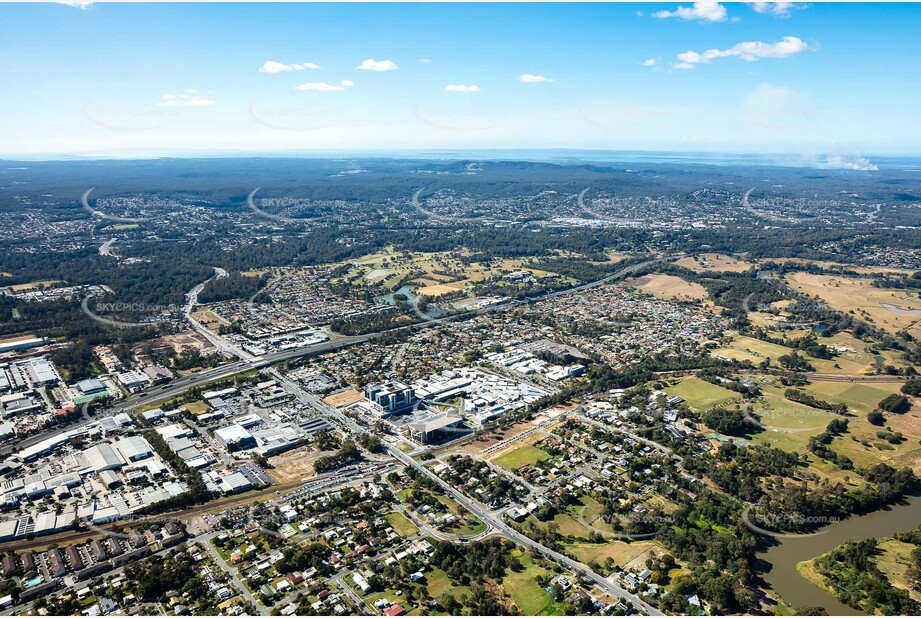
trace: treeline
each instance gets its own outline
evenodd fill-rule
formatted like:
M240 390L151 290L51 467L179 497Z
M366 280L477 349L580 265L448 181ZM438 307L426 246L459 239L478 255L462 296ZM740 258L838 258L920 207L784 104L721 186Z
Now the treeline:
M354 442L349 441L345 441L337 452L331 455L325 456L318 459L314 462L314 468L316 472L321 473L334 469L353 462L361 458L361 452Z
M784 391L784 397L789 400L800 403L807 406L818 409L826 410L836 414L844 415L848 414L848 406L844 403L833 403L816 398L811 394L799 389L793 388L789 388Z
M183 509L206 502L212 498L213 494L208 488L198 471L188 466L186 462L171 449L161 435L156 430L147 430L142 434L153 449L171 468L188 487L185 492L162 501L151 504L138 511L139 514L154 514Z
M238 272L234 272L225 277L212 279L199 294L198 299L199 303L212 303L226 300L248 298L254 295L265 286L268 280L268 275L254 276L245 276Z
M918 615L921 610L921 605L910 596L909 591L893 585L888 576L878 566L877 559L881 552L877 539L868 539L860 541L846 543L819 557L814 560L815 569L832 589L835 596L844 603L868 615L880 614L885 616L902 615Z

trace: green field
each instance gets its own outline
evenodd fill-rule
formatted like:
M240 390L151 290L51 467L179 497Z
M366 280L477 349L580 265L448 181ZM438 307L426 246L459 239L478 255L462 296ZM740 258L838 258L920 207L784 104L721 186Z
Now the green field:
M535 581L535 577L552 574L548 570L534 563L530 555L522 554L516 549L515 552L525 569L519 572L509 571L503 579L503 587L518 607L522 615L560 615L560 609L548 592Z
M736 336L729 346L714 350L712 354L716 354L737 360L748 360L756 364L760 363L766 358L770 358L775 366L777 357L788 354L792 351L791 348L775 344L744 336Z
M692 378L682 381L676 385L665 388L667 394L681 396L694 411L702 411L712 407L724 404L740 397L738 393L696 378Z
M400 512L394 512L386 515L385 517L391 525L396 533L403 537L410 537L416 535L419 531L416 525Z
M437 600L447 591L458 601L462 594L470 595L470 589L466 586L460 586L453 584L445 572L441 569L436 567L430 571L426 572L425 577L426 587L428 592L431 597Z
M512 451L501 456L492 462L508 470L513 471L527 465L532 466L536 463L550 458L550 455L541 449L530 445L523 445Z
M772 386L764 386L762 399L754 406L754 411L760 418L762 423L768 428L764 431L754 435L753 440L759 443L767 444L789 452L801 452L805 451L809 438L823 431L829 422L838 415L788 400L783 395L783 389Z

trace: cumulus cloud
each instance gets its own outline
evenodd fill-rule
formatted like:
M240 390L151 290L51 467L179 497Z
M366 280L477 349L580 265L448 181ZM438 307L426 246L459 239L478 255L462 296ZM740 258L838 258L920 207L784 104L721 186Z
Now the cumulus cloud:
M806 8L808 5L802 3L790 2L750 2L751 7L758 13L763 14L769 14L779 18L789 18L792 10Z
M726 57L736 57L749 62L764 58L785 58L812 49L802 40L793 36L788 36L776 43L770 43L754 41L738 43L731 48L723 50L712 49L702 52L688 51L677 55L678 63L672 67L682 69L690 69L699 64L708 63L714 59Z
M166 94L162 96L158 106L211 106L217 104L216 100L201 96L197 90L187 90L181 94Z
M359 70L377 71L380 72L393 71L398 70L398 66L391 60L384 60L378 61L370 58L365 60L355 68Z
M295 89L303 91L342 91L349 87L353 86L354 82L347 80L343 80L339 85L326 83L327 82L309 82L300 84L295 87Z
M420 62L426 64L431 64L432 62L432 60L428 58L424 58L420 59Z
M647 67L656 65L657 61L655 58L651 58L644 61L643 61L642 65Z
M55 0L57 3L62 4L76 8L81 9L86 9L93 4L93 0Z
M519 76L519 81L523 83L544 83L555 82L555 79L540 75L528 74L526 73Z
M450 92L480 92L480 88L476 85L449 84L445 87L445 91Z
M709 22L721 22L727 20L727 11L724 6L712 0L703 0L705 1L695 2L690 7L680 6L674 11L661 10L653 13L653 17L661 19L670 18L678 18L686 20Z
M859 157L851 159L836 155L834 156L828 156L824 166L829 169L841 169L859 171L878 171L878 166L872 163L867 159L863 157Z
M320 66L314 63L286 64L273 61L266 61L258 71L271 74L304 70L309 69L313 70L322 68Z

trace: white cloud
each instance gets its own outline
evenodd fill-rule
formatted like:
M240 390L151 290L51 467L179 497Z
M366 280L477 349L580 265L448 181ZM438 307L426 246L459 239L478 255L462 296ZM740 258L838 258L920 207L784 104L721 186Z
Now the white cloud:
M770 14L779 18L789 18L791 10L805 8L809 5L803 3L789 2L750 2L751 7L758 13L763 14Z
M519 76L519 81L523 83L534 83L555 82L555 79L547 77L540 75L528 74L526 73Z
M163 106L211 106L217 104L216 100L204 97L200 95L198 90L192 90L190 89L181 94L166 94L161 97L161 101L156 105Z
M476 85L449 84L445 87L445 91L450 92L480 92L480 88Z
M342 91L349 87L353 86L354 82L347 80L343 80L339 85L331 84L324 82L309 82L300 84L295 87L296 90L307 91Z
M831 169L841 169L859 171L878 171L878 166L872 163L867 159L863 157L858 157L855 159L846 159L841 156L828 156L824 167Z
M428 58L424 58L420 59L420 62L424 64L431 64L432 62L432 60Z
M643 61L642 65L645 66L655 66L657 62L656 58L651 58L644 61Z
M273 74L278 73L294 71L299 71L307 69L315 70L321 68L320 66L314 63L290 64L286 64L273 61L266 61L259 70L260 72Z
M754 42L741 42L731 48L723 50L715 49L707 50L701 53L693 51L688 51L677 55L678 62L672 68L683 69L690 69L699 64L708 63L714 59L726 57L736 57L749 62L758 60L760 58L785 58L812 49L802 40L793 36L788 36L776 43Z
M355 68L359 70L365 70L382 72L398 70L398 66L391 60L384 60L378 61L370 58L365 60Z
M694 2L692 7L680 6L674 11L670 11L664 10L653 13L653 17L662 19L675 17L686 20L693 20L707 22L721 22L727 20L727 11L724 6L712 0L705 0L698 2Z

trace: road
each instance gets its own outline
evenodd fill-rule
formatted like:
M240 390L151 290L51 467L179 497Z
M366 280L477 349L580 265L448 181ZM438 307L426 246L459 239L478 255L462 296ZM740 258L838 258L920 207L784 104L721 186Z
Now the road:
M630 274L655 263L680 259L683 254L649 260L625 267L600 279L573 287L521 299L513 299L497 305L464 311L414 324L356 336L332 335L328 341L312 346L281 351L254 357L230 344L189 317L198 295L208 281L198 285L187 296L187 303L183 310L194 328L219 348L227 351L240 359L218 367L203 370L174 381L167 385L154 387L131 396L102 412L96 414L97 419L144 406L168 401L192 389L254 369L258 369L301 357L317 355L326 352L359 344L396 332L432 327L448 323L463 317L499 312L547 299L576 293L597 287ZM5 456L12 452L33 445L61 431L53 429L0 448L0 455ZM216 276L221 277L221 269L216 269Z
M201 542L211 556L213 560L228 576L244 598L247 601L257 608L259 614L264 616L269 615L269 608L251 594L245 584L239 577L237 573L237 569L229 566L223 559L212 543L211 540L221 532L213 532L200 537L196 537L196 540Z
M495 530L519 545L530 549L536 553L546 556L580 574L586 579L615 597L624 598L631 602L645 614L653 616L665 616L662 612L644 602L637 596L627 591L583 564L541 544L522 534L491 513L487 508L471 499L414 459L401 451L388 447L388 453L405 465L413 468L439 485L444 492Z

